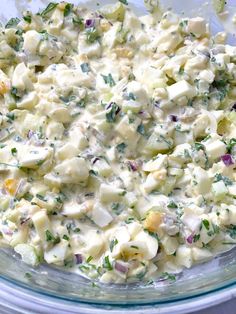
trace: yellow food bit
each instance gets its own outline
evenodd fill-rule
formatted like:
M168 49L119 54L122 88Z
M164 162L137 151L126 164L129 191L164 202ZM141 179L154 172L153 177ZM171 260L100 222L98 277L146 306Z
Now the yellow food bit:
M108 21L104 20L101 20L100 25L101 29L103 32L107 32L111 27L111 25Z
M14 179L6 179L4 182L4 187L7 192L12 195L14 195L17 189L18 183L18 181Z
M166 177L167 173L166 169L163 169L153 172L153 177L157 180L164 180Z
M62 2L58 4L57 7L59 10L64 11L65 7L67 3L66 2Z
M114 48L116 49L114 50L117 56L117 57L128 58L130 59L133 58L134 55L132 50L128 48L122 47L116 47L118 48Z
M162 221L162 214L160 212L156 212L152 211L153 212L150 212L146 218L146 219L144 223L144 228L151 232L157 232L158 229Z
M229 133L231 125L231 121L230 123L229 119L225 118L219 122L217 128L217 133L220 134L224 134Z
M5 83L7 82L1 81L0 82L0 94L2 95L6 94L9 90L10 88L9 84Z

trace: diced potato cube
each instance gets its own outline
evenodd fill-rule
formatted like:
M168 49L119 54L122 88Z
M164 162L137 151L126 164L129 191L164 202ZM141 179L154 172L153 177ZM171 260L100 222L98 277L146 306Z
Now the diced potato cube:
M202 262L207 260L211 258L212 258L213 255L212 254L209 250L202 248L193 247L192 250L192 252L193 260L197 262Z
M57 153L57 157L61 160L69 159L77 156L78 154L79 156L79 151L74 145L70 143L66 143L65 145L58 149Z
M51 231L51 224L48 217L46 213L46 211L39 211L41 212L37 212L32 216L32 220L36 231L40 238L42 242L42 243L47 244L46 239L46 232L47 230Z
M216 182L212 184L212 190L214 194L217 199L218 200L219 200L223 199L228 192L228 190L224 182L222 181L223 180Z
M193 261L192 256L191 248L186 247L185 245L180 245L177 250L176 253L176 260L177 264L182 265L180 266L185 266L186 268L190 268L192 264Z
M92 210L91 215L92 220L100 227L102 228L108 225L113 219L113 218L109 212L101 205L97 204L95 204Z
M27 95L23 97L23 99L18 102L17 103L17 108L26 109L33 109L37 103L38 101L38 97L36 92L34 91L27 94Z
M39 262L39 260L35 250L34 247L28 244L17 244L14 249L16 253L20 254L23 262L32 266L36 266Z
M86 162L83 158L77 157L72 157L74 158L64 160L61 164L57 165L54 169L54 173L58 176L63 184L77 184L86 183L89 176L89 172L88 167Z
M44 253L44 257L45 261L49 264L62 264L66 258L67 257L68 249L68 241L62 239L59 243L54 246L49 250Z
M165 167L167 163L167 155L162 155L160 154L152 160L148 161L148 162L143 164L143 168L142 166L143 171L151 172L159 170L163 167Z
M161 241L162 244L165 252L167 255L171 255L175 253L179 245L179 244L176 238L167 236L165 236Z
M193 33L196 37L200 37L205 34L207 30L206 27L206 22L203 18L199 17L197 17L195 18L189 19L188 24L188 32Z
M100 187L100 200L103 202L118 202L123 198L121 197L125 194L123 189L118 188L111 185L106 184L102 183Z
M167 87L167 90L169 95L169 99L171 100L175 100L183 96L187 96L188 98L192 98L196 95L196 91L195 88L186 81L184 80L182 80L172 85Z

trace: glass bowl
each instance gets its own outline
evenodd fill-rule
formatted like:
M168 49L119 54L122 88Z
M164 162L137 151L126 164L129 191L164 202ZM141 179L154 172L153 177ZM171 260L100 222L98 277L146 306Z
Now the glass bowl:
M217 257L213 260L184 271L178 278L176 282L161 281L150 284L110 285L95 284L85 278L62 270L43 265L37 268L32 268L20 261L18 257L14 255L12 251L4 248L0 250L0 299L1 313L35 313L36 308L38 313L51 313L55 310L57 314L72 313L126 313L130 312L143 313L188 313L226 301L236 296L236 248ZM228 25L223 16L220 20L214 12L210 3L200 0L163 0L163 5L166 10L171 8L183 16L194 16L199 15L205 17L209 22L213 33L223 30ZM10 18L19 15L24 10L29 9L36 12L50 1L0 0L0 18L3 23ZM145 13L144 1L128 0L129 4L140 14ZM79 4L86 5L93 8L98 8L97 3L104 4L113 2L110 0L100 1L70 1ZM232 45L236 42L234 30L228 27L230 32L228 39ZM235 0L228 1L230 15L236 11Z

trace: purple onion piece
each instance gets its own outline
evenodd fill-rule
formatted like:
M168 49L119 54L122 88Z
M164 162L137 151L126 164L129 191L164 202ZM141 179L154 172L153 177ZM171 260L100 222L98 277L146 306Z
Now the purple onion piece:
M194 243L193 242L194 235L192 234L190 235L186 238L186 241L190 244Z
M76 264L80 264L83 263L83 258L82 254L78 253L79 254L75 254L76 262Z
M236 103L234 103L231 108L231 111L236 111Z
M116 112L116 116L121 110L120 107L117 107L115 114Z
M23 225L27 223L30 219L31 218L27 218L23 220L20 222L20 225Z
M161 101L157 100L155 101L154 101L153 105L155 106L153 107L160 108L160 102Z
M136 163L134 162L129 161L128 164L129 168L133 171L137 171L138 169L138 167Z
M29 130L27 134L27 138L30 139L34 136L35 132L31 130Z
M115 262L115 266L114 266L116 270L122 273L127 273L128 271L128 267L118 262Z
M106 109L106 110L111 108L113 103L112 102L108 104L105 109Z
M226 166L229 166L234 164L234 161L231 155L230 154L226 154L222 156L221 155L221 159Z
M178 117L175 115L171 115L173 114L169 115L170 120L173 122L177 122L178 121Z
M3 230L2 230L4 234L9 235L9 236L13 235L13 231L8 228L3 228Z
M92 160L92 164L94 164L99 160L101 159L98 157L96 157Z
M90 28L94 27L95 23L95 20L93 19L89 19L85 20L85 28Z

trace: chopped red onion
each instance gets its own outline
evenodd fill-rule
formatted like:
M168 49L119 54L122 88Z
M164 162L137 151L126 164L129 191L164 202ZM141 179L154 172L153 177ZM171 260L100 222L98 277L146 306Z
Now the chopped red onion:
M20 222L20 225L23 225L27 223L30 219L31 218L27 218L23 220Z
M96 157L92 160L92 164L94 164L99 160L101 159L98 157Z
M193 242L194 235L192 234L190 235L186 238L186 239L189 244L192 244Z
M8 228L4 227L3 226L2 232L5 234L10 236L13 235L13 231Z
M160 102L161 101L157 100L155 101L154 101L153 105L155 106L153 107L160 108Z
M177 122L178 121L178 117L175 115L171 115L173 114L169 115L170 120L173 122Z
M138 169L138 164L137 166L136 162L130 161L128 161L128 165L131 170L133 171L137 171Z
M226 154L222 156L221 155L221 159L226 166L229 166L234 164L234 161L231 155L230 154Z
M115 262L115 269L120 272L123 273L127 273L128 271L128 267L123 264L119 263L120 262Z
M85 28L90 28L94 27L95 23L95 20L93 19L87 19L85 22Z
M231 111L236 111L236 103L234 103L231 108Z
M83 258L82 254L78 253L79 254L75 254L76 262L76 264L80 264L83 263Z
M35 132L31 130L29 130L27 134L27 138L30 139L34 136Z
M20 194L22 193L24 188L26 184L27 183L25 179L21 179L18 185L16 190L15 195Z

